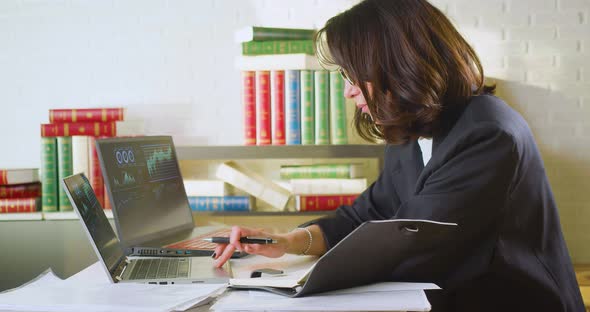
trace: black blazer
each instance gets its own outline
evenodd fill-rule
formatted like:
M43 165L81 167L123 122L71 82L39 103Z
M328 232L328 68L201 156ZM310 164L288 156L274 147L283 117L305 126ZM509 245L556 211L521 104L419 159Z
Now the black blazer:
M467 105L446 114L444 119L447 123L433 139L432 159L423 167L420 148L416 141L386 148L384 168L379 177L351 206L341 206L333 216L316 220L323 232L329 249L364 221L395 218L422 219L459 223L460 234L440 246L417 257L410 257L399 266L392 269L391 278L397 281L433 282L444 290L427 292L434 311L585 311L571 261L562 233L557 209L540 154L526 121L516 112L495 96L486 95L474 97Z

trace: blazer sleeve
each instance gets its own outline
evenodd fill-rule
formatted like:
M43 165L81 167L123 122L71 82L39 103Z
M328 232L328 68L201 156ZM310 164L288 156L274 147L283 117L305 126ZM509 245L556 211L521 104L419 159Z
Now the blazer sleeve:
M317 224L322 230L327 248L331 248L361 224L366 221L373 220L382 220L392 218L400 204L399 198L396 192L392 178L394 172L399 169L397 159L392 150L392 146L387 146L385 154L385 162L384 167L377 180L372 184L356 199L352 205L339 207L332 216L319 219L312 221L311 224Z
M398 219L425 219L444 222L458 223L461 235L468 237L497 226L500 219L507 205L512 182L516 174L518 160L515 141L511 135L493 125L481 126L465 135L446 153L445 158L440 165L423 174L426 178L422 181L418 181L417 192L400 206L394 217Z

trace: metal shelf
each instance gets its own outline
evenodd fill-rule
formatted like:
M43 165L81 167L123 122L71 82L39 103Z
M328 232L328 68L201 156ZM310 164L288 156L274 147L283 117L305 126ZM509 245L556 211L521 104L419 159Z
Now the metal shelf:
M382 160L384 156L385 145L363 145L309 145L257 146L179 146L175 149L179 160L188 160L241 159L282 159L305 158L378 158Z

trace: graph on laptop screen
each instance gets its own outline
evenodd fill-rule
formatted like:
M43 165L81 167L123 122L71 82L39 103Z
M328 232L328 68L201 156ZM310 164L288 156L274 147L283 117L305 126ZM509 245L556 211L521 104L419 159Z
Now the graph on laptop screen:
M120 224L120 230L121 240L128 242L184 224L191 220L191 215L171 138L167 137L149 138L140 138L99 141L99 150L105 176L105 181L112 194L112 202Z
M73 201L73 204L79 212L82 219L91 235L95 245L104 261L106 266L110 269L116 266L117 262L123 255L123 250L96 197L86 177L78 175L67 179L66 184Z

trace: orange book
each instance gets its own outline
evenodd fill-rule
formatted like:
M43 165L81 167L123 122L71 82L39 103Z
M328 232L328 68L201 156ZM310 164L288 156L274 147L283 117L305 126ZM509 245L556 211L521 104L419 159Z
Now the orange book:
M270 71L256 71L256 106L257 118L257 145L271 145L271 104L270 81Z
M88 109L53 109L49 110L49 115L50 123L67 123L90 122L105 122L120 121L124 120L125 110L124 108L92 108Z
M285 145L286 141L285 128L285 92L284 94L285 86L285 71L271 71L271 107L272 141L272 145Z

